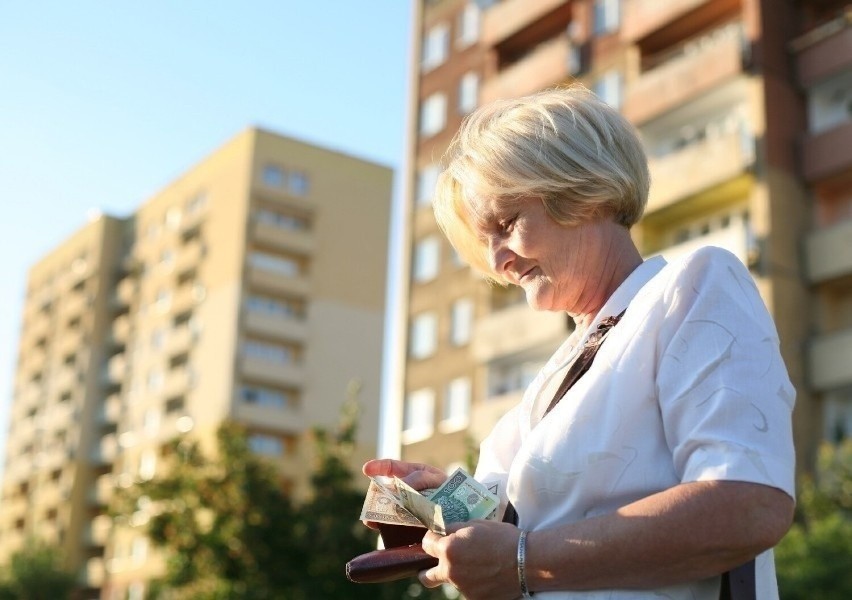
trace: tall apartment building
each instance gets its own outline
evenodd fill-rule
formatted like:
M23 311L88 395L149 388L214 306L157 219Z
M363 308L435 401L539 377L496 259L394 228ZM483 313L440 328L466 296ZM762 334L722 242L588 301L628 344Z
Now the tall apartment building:
M852 287L852 176L850 152L852 68L850 14L845 2L744 0L514 0L495 1L415 0L420 59L412 103L419 117L407 158L413 169L406 237L412 260L407 274L407 347L396 401L401 419L400 456L448 467L468 454L507 409L519 401L525 386L574 326L565 315L530 311L518 289L486 286L460 264L437 228L429 206L440 158L464 114L478 104L579 81L622 112L638 128L649 157L653 184L645 217L632 231L643 256L661 254L670 259L701 245L726 246L748 266L777 324L785 360L798 395L794 427L801 466L810 465L817 445L830 431L852 433Z
M286 488L296 496L304 495L312 458L308 430L315 425L335 425L350 382L362 383L359 460L375 454L383 331L391 169L255 128L241 133L125 218L99 216L30 269L17 368L0 517L0 553L5 559L32 535L60 545L92 598L143 598L145 580L158 570L158 561L140 527L114 529L104 510L116 488L156 475L166 442L189 430L210 445L218 425L227 418L247 426L251 448L277 462Z

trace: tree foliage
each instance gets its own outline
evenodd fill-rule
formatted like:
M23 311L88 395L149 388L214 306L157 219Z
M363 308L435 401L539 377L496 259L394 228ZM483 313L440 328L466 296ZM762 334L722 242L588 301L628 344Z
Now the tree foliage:
M788 600L808 600L814 598L825 600L844 600L852 598L852 439L836 446L825 445L821 450L816 478L803 481L799 495L796 521L790 531L776 549L776 560L781 598Z
M344 566L353 556L376 549L377 535L357 521L367 486L359 479L356 483L349 465L355 448L358 416L357 388L352 386L336 430L315 429L313 433L316 458L311 477L311 496L298 506L283 490L273 465L250 451L245 430L236 424L223 424L218 433L216 457L207 456L196 441L183 439L173 442L170 462L158 478L137 484L113 507L116 518L141 510L151 514L146 533L155 544L165 550L168 568L163 578L150 586L149 598L164 600L242 600L334 598L396 600L411 598L446 598L440 591L424 589L414 580L378 585L356 585L346 580Z
M52 546L31 540L21 551L13 554L0 582L0 600L62 600L70 598L75 587L75 577L63 569L61 555L58 549Z

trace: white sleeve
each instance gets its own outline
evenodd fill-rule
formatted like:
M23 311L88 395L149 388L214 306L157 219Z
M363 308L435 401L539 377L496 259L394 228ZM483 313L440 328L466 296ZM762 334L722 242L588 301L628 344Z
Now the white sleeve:
M474 478L496 493L500 498L500 504L497 514L502 515L505 510L508 500L506 489L509 471L520 444L519 425L519 414L522 406L517 405L503 415L490 433L483 441L480 446L480 453Z
M660 332L658 356L657 391L667 443L672 453L675 469L683 482L707 480L730 480L754 482L776 487L794 497L794 470L795 456L792 439L792 412L795 394L780 354L777 332L748 271L732 254L717 248L704 248L686 260L666 291L666 314Z

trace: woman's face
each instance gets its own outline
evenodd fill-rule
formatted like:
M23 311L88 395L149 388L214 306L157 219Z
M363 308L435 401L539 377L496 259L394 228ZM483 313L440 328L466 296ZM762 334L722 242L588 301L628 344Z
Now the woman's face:
M527 198L506 208L487 198L469 199L475 229L486 245L493 270L507 281L523 288L529 305L536 310L565 311L572 315L583 314L597 310L602 283L600 275L608 258L606 250L617 225L606 219L574 226L561 225L552 220L538 198Z

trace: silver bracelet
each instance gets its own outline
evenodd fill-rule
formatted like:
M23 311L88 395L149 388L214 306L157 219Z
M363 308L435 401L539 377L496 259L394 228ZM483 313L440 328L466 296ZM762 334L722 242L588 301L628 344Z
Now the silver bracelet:
M518 577L521 593L523 598L531 598L532 594L528 589L526 579L525 569L526 553L526 539L529 532L522 530L518 541L517 554L517 563Z

